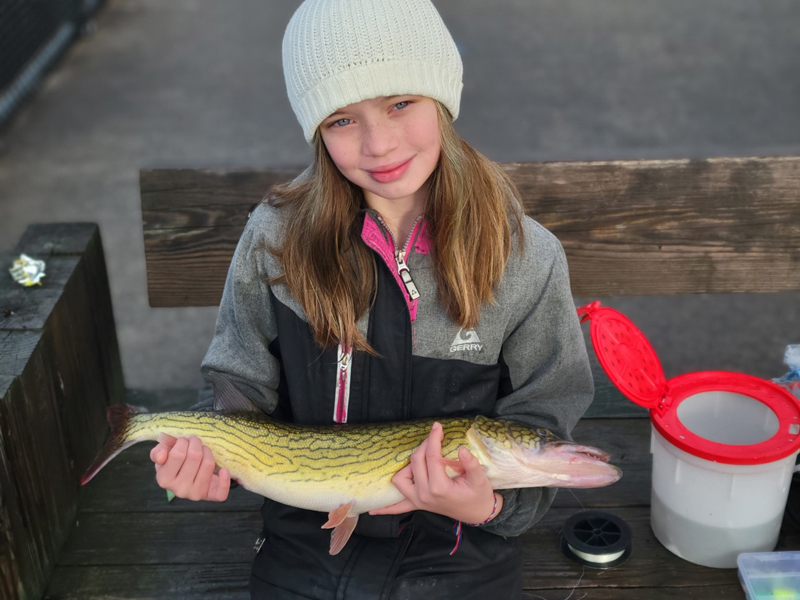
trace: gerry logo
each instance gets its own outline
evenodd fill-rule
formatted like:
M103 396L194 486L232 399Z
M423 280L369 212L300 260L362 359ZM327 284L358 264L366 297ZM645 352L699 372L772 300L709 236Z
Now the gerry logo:
M453 341L450 348L450 352L468 351L481 352L483 345L474 329L469 329L465 331L461 328Z

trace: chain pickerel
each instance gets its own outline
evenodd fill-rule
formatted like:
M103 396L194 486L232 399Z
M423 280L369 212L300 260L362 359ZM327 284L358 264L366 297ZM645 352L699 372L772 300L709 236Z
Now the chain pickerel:
M331 554L338 552L347 542L360 514L399 502L404 498L392 483L392 477L409 463L410 455L428 436L435 420L441 423L443 431L442 450L450 477L459 476L458 448L465 445L480 462L495 489L534 487L564 487L587 488L609 485L621 478L621 469L607 463L609 456L600 449L560 440L547 429L527 426L521 422L483 417L430 419L407 422L313 426L304 426L275 420L261 412L187 412L145 413L123 403L107 409L112 431L108 441L81 480L84 485L106 464L123 450L141 441L156 441L161 433L176 437L196 436L213 451L217 465L228 469L233 479L246 489L287 505L330 513L325 528L332 528Z

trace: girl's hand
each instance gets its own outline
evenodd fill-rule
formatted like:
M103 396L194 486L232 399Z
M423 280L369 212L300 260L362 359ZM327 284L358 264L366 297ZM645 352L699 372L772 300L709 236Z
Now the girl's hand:
M497 493L497 506L493 513L495 495L490 482L478 460L464 447L459 449L458 458L466 472L452 480L445 471L446 460L442 457L441 448L443 433L440 423L434 423L429 436L414 452L410 459L410 464L402 469L393 477L392 482L406 498L398 503L387 507L371 511L371 515L399 514L419 509L444 515L465 523L483 523L490 515L499 513L502 506L502 496Z
M178 497L196 501L203 500L222 502L228 497L230 486L230 472L226 469L220 469L219 473L215 474L215 461L211 450L201 442L199 438L192 436L188 438L175 438L161 434L158 439L158 444L151 450L150 457L155 464L157 482L159 486L172 492Z

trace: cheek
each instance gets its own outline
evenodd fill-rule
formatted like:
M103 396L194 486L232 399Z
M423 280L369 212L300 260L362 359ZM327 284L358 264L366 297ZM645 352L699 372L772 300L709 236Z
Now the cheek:
M441 144L438 129L434 128L427 128L423 131L418 132L416 139L416 147L424 154L428 165L432 170L438 162L441 150Z
M346 175L348 171L354 168L357 162L357 157L346 144L339 143L333 142L335 143L326 143L326 147L331 158L334 163L341 172Z
M435 112L432 118L425 119L409 127L407 131L407 138L417 149L426 154L429 159L435 162L438 160L441 149L440 135L438 127L438 123Z

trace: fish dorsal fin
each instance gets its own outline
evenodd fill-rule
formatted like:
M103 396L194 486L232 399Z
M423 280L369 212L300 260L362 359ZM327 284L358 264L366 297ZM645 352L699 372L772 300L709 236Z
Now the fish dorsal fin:
M358 521L358 515L352 516L349 514L355 503L353 501L343 504L328 513L328 521L321 527L324 529L333 529L331 534L330 555L334 555L339 553L348 541Z
M211 382L214 394L213 407L215 411L226 412L249 412L262 413L262 411L246 396L237 388L229 377L221 372L209 371L206 375Z

